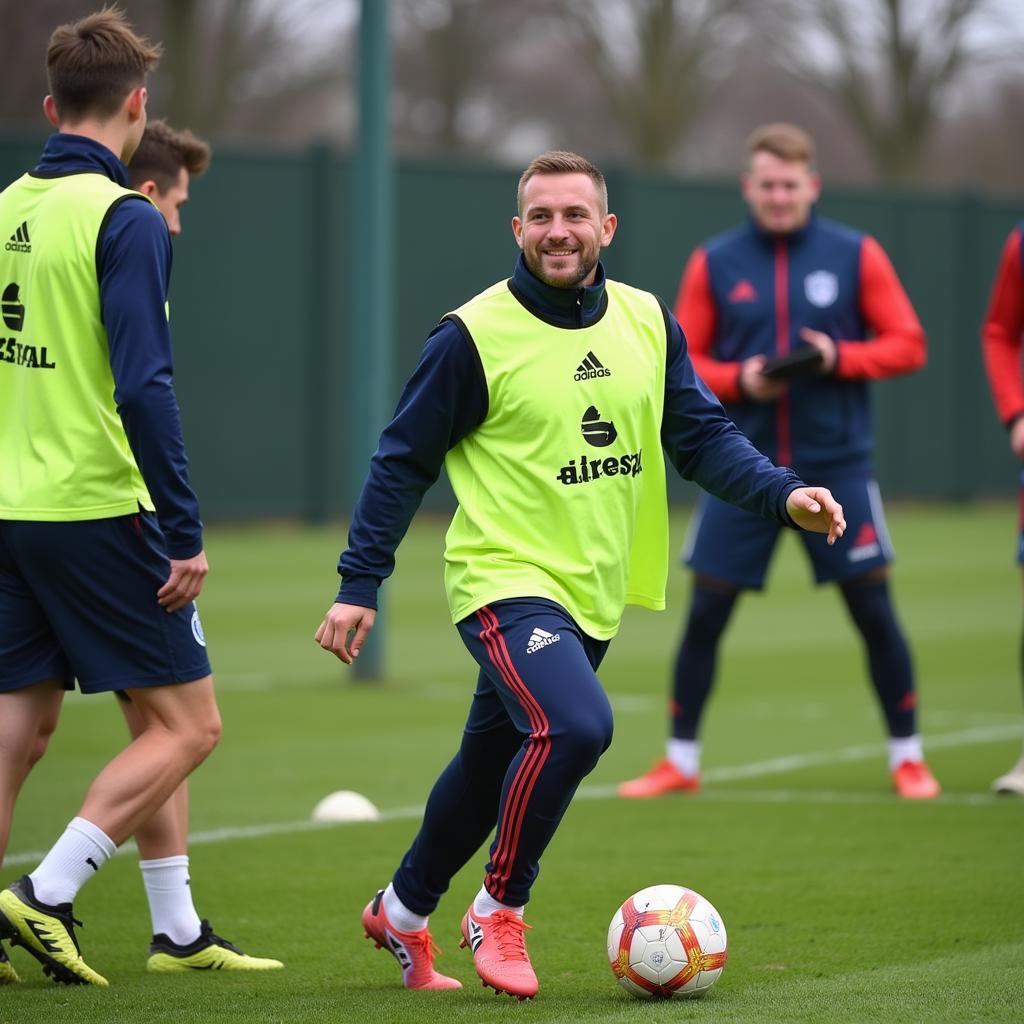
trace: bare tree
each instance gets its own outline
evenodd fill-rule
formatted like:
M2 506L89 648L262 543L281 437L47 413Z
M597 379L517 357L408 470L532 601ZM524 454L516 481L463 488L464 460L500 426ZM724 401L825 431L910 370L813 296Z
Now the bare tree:
M565 34L567 56L578 52L597 81L599 108L594 115L612 120L629 141L630 157L648 167L666 167L683 144L716 84L731 71L737 47L746 35L746 20L741 16L751 5L750 0L622 0L612 3L589 0L565 0L549 12Z
M1018 68L1008 68L997 76L989 76L952 116L946 118L938 134L930 167L930 179L945 186L983 184L986 189L1019 195L1021 191L1020 169L1024 164L1024 74Z
M346 61L347 35L355 10L353 3L328 0L294 0L289 4L277 4L262 0L161 0L157 19L165 44L165 57L153 90L171 123L186 125L203 134L233 135L254 108L260 112L261 133L269 139L288 133L291 121L305 98L319 95L325 85L334 85L340 91L350 79L350 61Z
M17 0L1 0L0 9L3 29L0 33L0 64L4 69L4 85L0 92L0 123L4 130L30 131L45 135L49 128L42 111L42 100L47 90L46 67L46 51L50 34L58 25L75 20L99 8L101 4L83 4L82 0L33 0L32 4Z
M780 0L762 7L764 34L772 40L782 66L832 101L869 151L880 178L891 183L913 183L926 178L928 151L947 98L964 74L980 62L1003 59L1007 32L1013 32L1012 21L998 35L999 18L1009 11L1003 0L860 0L859 4L838 0Z
M356 16L356 0L291 0L287 5L268 0L117 0L136 30L164 44L164 59L149 79L150 112L209 136L259 137L261 141L296 137L296 125L304 125L306 137L321 133L330 87L338 97L346 91L350 75L351 28ZM0 122L5 130L47 130L40 102L46 91L45 56L48 37L57 25L78 19L103 7L103 0L0 0L0 59L5 71L5 87L0 93Z
M421 149L444 153L467 153L483 148L501 127L501 93L507 83L499 68L512 39L519 34L528 15L532 0L513 5L504 0L395 0L393 21L395 86L398 133L401 147L407 151Z

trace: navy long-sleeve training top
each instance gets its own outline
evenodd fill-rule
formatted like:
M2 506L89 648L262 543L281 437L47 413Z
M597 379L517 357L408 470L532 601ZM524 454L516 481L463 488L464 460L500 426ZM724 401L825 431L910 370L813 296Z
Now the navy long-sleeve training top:
M394 555L424 495L439 475L447 452L483 422L488 410L487 386L476 350L452 321L443 319L428 337L418 364L403 391L392 422L383 431L350 524L349 544L337 564L342 581L337 600L375 609L378 586L394 570ZM803 483L793 471L776 469L748 443L695 372L678 321L666 310L668 339L662 443L670 461L683 476L754 511L793 527L784 504L790 492ZM557 289L535 278L520 255L509 286L521 303L539 318L565 328L581 328L593 323L602 313L606 300L604 268L599 264L594 284L576 289Z
M170 558L186 559L202 551L202 531L198 503L190 484L179 409L174 391L170 331L165 312L172 260L170 237L164 218L152 204L142 199L118 203L103 225L96 250L101 316L108 336L110 360L115 386L114 397L130 446L155 506ZM50 178L84 172L100 173L128 188L127 168L106 146L83 136L57 132L48 139L34 173Z

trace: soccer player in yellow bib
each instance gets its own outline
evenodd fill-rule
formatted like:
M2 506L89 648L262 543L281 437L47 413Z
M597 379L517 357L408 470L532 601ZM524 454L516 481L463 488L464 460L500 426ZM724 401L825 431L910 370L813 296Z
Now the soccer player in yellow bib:
M521 999L534 997L539 985L526 949L523 912L544 851L582 778L590 772L612 738L612 713L596 672L628 602L661 610L669 561L663 449L678 472L719 496L788 525L841 537L845 526L841 507L824 488L807 487L792 471L776 468L752 447L694 372L679 325L655 295L607 279L598 256L617 230L601 171L579 155L555 151L537 157L522 174L512 229L521 253L513 274L445 316L431 335L373 458L339 565L342 587L316 633L316 642L348 664L356 657L374 623L377 588L394 569L394 553L425 492L445 465L459 504L447 536L445 580L452 619L480 671L459 750L432 788L419 833L391 881L366 907L361 918L366 935L397 957L407 988L459 988L459 982L436 971L427 919L454 876L490 834L494 835L481 889L462 919L462 934L483 984Z
M262 970L282 968L281 960L250 956L216 933L206 919L200 919L194 905L188 854L189 800L187 779L158 811L134 833L154 931L146 968L163 973L196 970ZM149 197L165 219L172 238L182 234L181 208L188 202L191 180L204 173L210 162L210 146L189 131L175 129L162 120L150 120L128 167L128 186ZM132 736L141 735L146 723L125 691L116 691Z
M5 334L0 365L0 728L0 854L5 849L16 795L56 725L64 692L77 682L84 693L123 691L130 700L133 741L94 779L80 811L36 869L0 893L0 937L25 948L59 982L106 985L106 979L84 961L75 938L72 898L130 834L138 835L140 848L176 854L187 839L187 806L167 802L218 741L220 722L203 632L194 603L207 572L197 503L190 484L171 372L170 337L165 310L170 268L169 229L152 202L129 188L126 165L140 144L147 121L145 79L160 51L133 33L120 12L111 8L54 31L46 58L51 92L43 107L58 132L49 138L38 166L0 193L0 224L11 224L20 242L0 252ZM178 939L156 935L150 968L222 967L240 954L199 921L189 899L193 929L181 909L180 887L187 884L187 862L156 865L146 890L159 893L161 920L171 920ZM0 982L18 979L5 955L0 955Z

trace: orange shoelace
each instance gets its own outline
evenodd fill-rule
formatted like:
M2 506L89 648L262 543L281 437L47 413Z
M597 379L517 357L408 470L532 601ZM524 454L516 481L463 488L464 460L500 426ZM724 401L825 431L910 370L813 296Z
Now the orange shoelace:
M503 910L495 912L490 916L495 942L502 958L506 960L521 961L529 961L525 945L525 931L531 928L513 911Z

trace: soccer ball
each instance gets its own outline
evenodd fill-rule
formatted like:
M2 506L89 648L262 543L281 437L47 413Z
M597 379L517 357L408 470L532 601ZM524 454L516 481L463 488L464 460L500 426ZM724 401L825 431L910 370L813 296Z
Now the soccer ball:
M624 902L614 915L608 930L607 950L610 966L620 984L633 995L644 998L667 998L696 995L705 992L719 979L727 959L726 929L721 917L709 901L694 891L677 885L661 884L642 889Z

